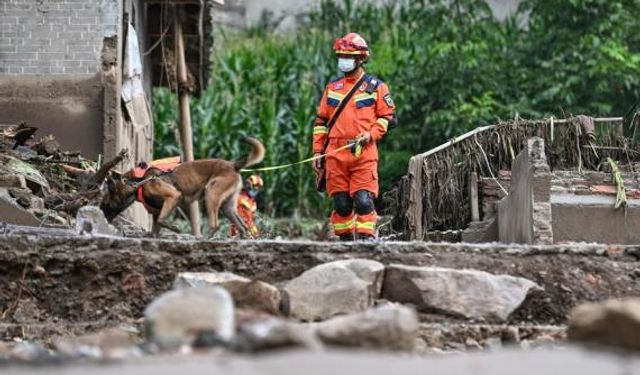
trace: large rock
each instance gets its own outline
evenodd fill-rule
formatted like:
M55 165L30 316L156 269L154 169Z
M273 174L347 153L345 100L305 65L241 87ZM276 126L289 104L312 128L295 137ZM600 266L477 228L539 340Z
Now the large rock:
M530 290L540 288L537 284L527 279L505 275L496 275L481 271L398 265L392 265L387 267L383 290L383 297L389 301L414 304L421 312L438 312L472 319L492 321L505 321L523 302Z
M287 296L288 310L291 316L306 321L322 320L337 315L363 311L370 307L379 295L384 271L384 267L381 263L369 260L354 259L331 262L314 267L288 283L284 289Z
M223 343L229 342L233 339L235 331L235 323L233 299L226 289L219 287L204 287L173 290L165 293L152 302L145 310L145 326L148 339L162 347L171 347L192 344L205 335L209 337L214 336Z
M605 302L584 304L574 308L569 317L568 338L577 341L624 348L634 350L640 350L640 298L631 298L622 300L610 300Z
M182 288L214 286L220 286L229 291L233 298L236 307L244 309L250 309L268 313L274 315L280 315L281 293L276 287L261 281L254 281L234 274L229 272L208 272L204 273L179 273L174 283L174 288Z
M321 340L327 344L332 345L356 347L381 348L399 350L407 350L412 348L419 331L419 321L416 311L412 308L395 304L388 304L377 308L370 309L364 312L338 317L317 324L317 333Z
M99 235L116 236L120 236L122 235L120 231L109 223L101 209L95 206L85 206L80 208L76 216L76 231L80 234Z

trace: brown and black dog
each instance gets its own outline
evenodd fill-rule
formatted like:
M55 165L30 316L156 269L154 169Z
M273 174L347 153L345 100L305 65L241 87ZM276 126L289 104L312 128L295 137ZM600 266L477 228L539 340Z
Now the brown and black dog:
M220 159L206 159L182 163L170 172L165 172L152 168L148 169L142 178L135 178L134 169L122 174L122 180L111 179L107 181L109 199L105 199L103 210L107 214L107 218L111 220L135 201L139 187L148 210L152 213L154 220L154 233L158 232L161 226L166 226L166 221L179 204L187 204L197 200L204 196L209 222L209 236L213 235L219 227L218 213L221 207L225 216L238 227L243 237L247 234L246 227L236 213L236 202L243 185L240 170L259 163L264 159L265 151L264 147L260 141L249 136L243 140L252 146L250 156L236 162Z

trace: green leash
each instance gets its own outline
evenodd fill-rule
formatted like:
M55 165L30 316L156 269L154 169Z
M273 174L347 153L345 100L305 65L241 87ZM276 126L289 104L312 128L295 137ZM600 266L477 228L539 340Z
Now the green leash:
M332 155L340 151L351 148L354 145L350 144L347 144L332 151L332 152L319 155L312 157L293 163L282 165L267 167L252 169L242 169L241 172L249 173L256 172L260 172L277 170L284 169L295 166L307 163L324 158L327 156Z

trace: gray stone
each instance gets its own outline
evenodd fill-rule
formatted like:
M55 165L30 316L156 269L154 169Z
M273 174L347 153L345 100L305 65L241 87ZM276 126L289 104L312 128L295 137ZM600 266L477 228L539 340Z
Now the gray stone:
M534 289L541 289L537 284L527 279L505 275L494 275L486 272L474 270L461 270L431 267L422 267L399 265L392 265L387 267L383 292L383 297L391 301L414 304L420 311L429 312L439 312L471 319L491 321L506 321L511 314L521 305L529 292Z
M272 317L265 319L256 321L241 325L238 330L238 335L237 342L240 350L247 351L259 351L288 348L299 347L314 350L321 350L322 344L316 336L314 330L310 327L300 323L286 321L282 319Z
M379 295L384 271L384 267L381 263L369 260L354 259L337 261L320 265L313 268L287 283L284 289L287 295L288 309L291 316L306 321L322 320L337 315L363 311L373 305L374 301Z
M281 294L279 290L274 286L261 281L253 281L247 278L228 272L214 272L190 273L179 273L174 283L174 288L217 286L224 287L232 296L237 308L247 309L251 309L275 315L280 315Z
M96 332L87 334L77 337L69 337L58 340L54 343L56 349L59 353L72 358L81 358L85 357L101 359L115 359L126 358L137 355L141 355L140 349L136 347L133 338L132 332L119 328L108 328Z
M174 290L165 293L152 302L145 310L145 327L148 340L157 344L162 347L171 347L183 345L191 345L203 335L215 335L221 342L229 342L233 339L235 332L234 304L229 292L220 287L204 287Z
M104 214L100 208L95 206L83 206L78 212L76 218L76 229L79 234L120 236L121 235L120 231L110 224L105 217Z
M411 350L418 336L419 322L416 311L412 308L396 304L369 309L364 312L336 317L316 325L317 333L321 340L327 344L341 346L379 348L398 350Z
M567 333L569 340L623 348L636 351L640 350L640 298L630 298L622 300L612 300L596 303L589 303L578 306L570 313Z

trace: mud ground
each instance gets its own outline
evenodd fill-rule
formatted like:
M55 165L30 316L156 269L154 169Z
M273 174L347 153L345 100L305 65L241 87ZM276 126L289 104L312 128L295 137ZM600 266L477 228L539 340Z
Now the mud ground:
M279 285L320 263L347 258L364 258L377 260L385 264L422 265L474 269L529 278L544 287L545 292L531 295L520 310L512 316L510 324L533 324L556 325L565 323L569 310L578 303L640 294L640 250L636 247L594 245L528 246L415 243L340 243L268 241L216 242L168 239L103 238L10 234L0 236L0 339L7 339L16 335L28 338L44 338L55 334L80 333L107 325L139 323L144 307L160 293L169 289L177 273L185 271L228 271ZM428 323L457 322L452 317L421 315L422 321Z

